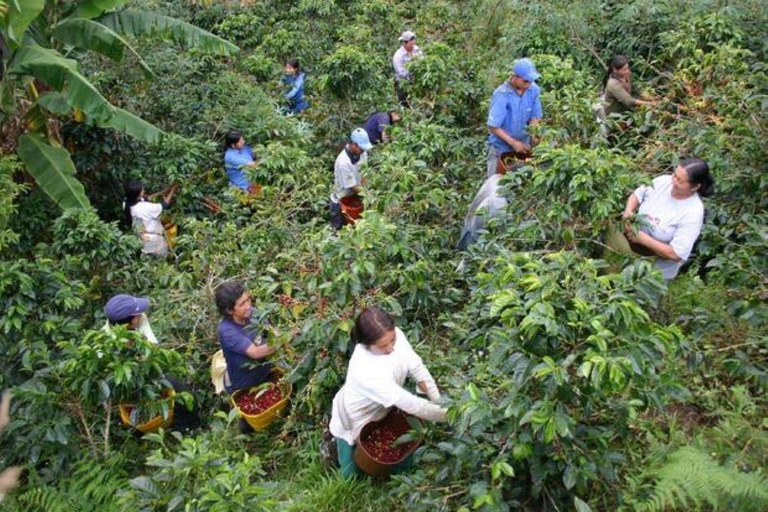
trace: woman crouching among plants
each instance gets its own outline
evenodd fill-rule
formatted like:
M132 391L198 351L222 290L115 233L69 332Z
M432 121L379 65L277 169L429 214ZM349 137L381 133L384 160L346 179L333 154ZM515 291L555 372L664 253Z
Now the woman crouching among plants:
M276 347L267 344L267 321L255 314L250 295L242 282L234 280L223 283L216 288L215 297L216 306L223 317L218 326L217 335L226 363L226 372L224 378L224 386L227 392L232 393L261 385L269 381L273 367L267 358L276 352ZM246 433L254 431L242 416L239 421L240 432Z
M332 414L329 426L331 434L336 438L339 465L343 476L362 475L354 460L354 450L358 437L366 424L381 420L395 407L409 414L428 421L443 421L447 410L436 404L441 395L433 378L400 329L396 327L390 315L377 307L369 307L358 316L350 340L356 344L349 365L345 383L333 399ZM426 394L429 400L418 397L405 390L402 386L408 376L415 380L420 391ZM408 464L407 458L403 466Z
M689 158L682 160L671 175L663 175L655 178L650 186L640 186L629 196L622 217L625 221L623 236L616 232L609 235L608 246L619 252L627 254L636 254L656 257L656 266L667 280L673 279L683 264L689 257L693 247L700 234L704 216L704 207L700 198L710 196L714 191L714 182L706 162L698 158ZM632 218L637 218L637 229L633 228Z

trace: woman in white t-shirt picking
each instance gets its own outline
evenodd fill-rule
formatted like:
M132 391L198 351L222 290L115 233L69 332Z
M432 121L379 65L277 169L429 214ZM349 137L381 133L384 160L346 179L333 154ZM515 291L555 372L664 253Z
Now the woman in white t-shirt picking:
M654 178L652 186L640 186L629 197L622 216L625 220L637 214L639 218L641 227L637 232L633 231L627 221L624 233L632 248L636 252L657 256L656 266L667 280L674 279L682 265L689 257L693 246L700 234L703 222L704 208L700 197L709 197L714 191L714 184L707 163L698 158L689 158L681 161L672 175L665 175Z
M334 397L329 428L337 443L338 457L342 475L346 477L362 473L356 466L353 456L355 443L360 432L367 423L383 419L393 406L422 419L432 421L443 421L447 410L435 404L441 397L433 378L400 329L396 327L388 314L377 307L370 307L362 312L358 317L351 335L352 342L356 343L348 368L345 384ZM420 391L426 394L429 400L418 397L401 387L408 376L415 380Z
M135 229L143 243L142 253L163 257L167 255L169 248L164 228L160 220L163 210L168 207L176 191L176 185L169 186L162 192L146 197L143 185L140 181L132 181L125 184L124 218L123 222L126 227ZM164 196L161 203L153 203L148 200L160 195Z

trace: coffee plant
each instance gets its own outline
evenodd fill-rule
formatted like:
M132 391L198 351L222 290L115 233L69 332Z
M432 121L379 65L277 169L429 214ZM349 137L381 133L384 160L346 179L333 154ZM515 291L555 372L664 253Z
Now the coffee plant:
M2 504L10 511L102 510L433 511L765 510L767 337L766 45L767 11L759 0L507 1L253 0L0 1L3 65L0 69L0 345L5 356L0 383L14 395L0 453L0 467L23 466L27 475ZM351 352L350 333L359 312L373 304L388 310L435 377L448 411L446 423L422 425L412 468L385 481L343 478L325 458L324 434L335 392L343 385ZM228 395L215 395L208 370L217 349L215 288L229 278L244 280L257 310L271 321L270 342L280 346L272 359L293 386L290 408L268 430L242 435ZM691 155L706 159L714 175L716 193L706 200L702 234L679 276L666 283L648 258L616 259L604 245L607 231L623 227L619 218L630 193ZM455 249L468 208L486 176L486 122L491 95L509 76L519 57L532 58L539 72L544 119L531 133L539 140L531 158L499 182L508 204L465 251ZM392 142L374 146L362 171L365 212L353 227L332 231L327 213L335 160L350 135L372 112L398 110L403 120L387 129ZM140 179L151 194L175 182L180 189L164 215L179 231L167 259L145 257L135 233L121 228L125 180ZM605 65L615 53L630 57L634 86L656 102L612 120L607 134L596 118ZM143 419L169 414L169 376L189 382L193 391L172 398L201 411L200 428L160 430L141 437L120 422L119 403L137 404ZM120 326L105 332L104 304L118 292L148 297L157 346ZM237 129L253 149L257 165L245 172L261 188L253 195L231 191L222 164L224 134ZM391 62L404 30L414 30L425 57L409 62L408 109L399 107ZM283 62L300 59L310 107L299 116L284 115Z

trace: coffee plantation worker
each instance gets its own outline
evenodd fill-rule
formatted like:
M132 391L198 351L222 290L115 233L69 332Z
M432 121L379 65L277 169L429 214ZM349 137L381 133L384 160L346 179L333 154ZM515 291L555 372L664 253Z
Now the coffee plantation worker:
M466 250L468 246L475 242L478 236L478 232L485 227L486 219L499 216L508 203L507 199L500 193L500 187L499 183L504 175L500 174L495 174L485 180L470 206L468 214L465 218L464 225L459 242L457 246L458 250Z
M215 290L215 303L222 317L217 329L217 336L226 361L225 389L230 393L260 385L268 380L273 365L266 359L276 351L276 347L267 345L265 331L266 321L255 314L250 295L242 282L234 280L221 283ZM253 431L242 417L239 424L241 432Z
M714 191L714 182L706 162L698 158L688 158L682 160L671 175L663 175L655 178L650 186L640 186L629 196L622 218L626 220L638 215L641 226L637 232L633 231L627 222L624 233L634 251L642 254L647 253L657 256L656 265L666 280L671 280L676 276L681 266L688 258L702 228L704 213L704 208L700 198L710 196Z
M150 305L148 298L123 294L119 294L110 298L103 309L108 320L102 329L109 333L113 326L124 325L129 330L136 331L153 344L159 344L153 332L146 313ZM188 408L177 400L174 404L174 426L181 428L190 428L199 424L199 415L197 405L195 400L192 410ZM191 387L177 378L170 376L164 376L177 393L186 392L194 396Z
M410 79L410 75L406 67L407 63L414 58L419 58L423 56L423 51L415 44L416 36L414 32L410 31L404 31L399 38L401 45L395 53L392 60L395 73L395 87L398 100L403 107L409 107L407 95L404 85Z
M367 161L367 152L373 147L365 130L357 127L351 134L349 143L345 147L338 155L334 165L335 187L330 197L330 214L332 227L337 230L343 226L345 221L342 214L340 202L342 198L359 194L362 181L359 167Z
M656 104L655 101L639 99L632 96L632 90L631 71L628 57L621 55L615 55L611 60L606 72L603 84L604 89L603 102L603 117L608 116L613 113L621 113L629 110L633 110L637 105L644 105L651 106Z
M254 159L252 148L245 143L244 139L238 131L230 131L225 136L225 141L224 163L230 186L248 193L256 193L256 185L250 182L246 174L245 169L254 169L257 165Z
M390 142L391 138L387 132L387 128L400 122L401 118L399 113L395 110L391 110L388 112L375 112L369 116L362 126L368 135L369 139L372 144L377 144L381 142L386 143Z
M337 443L338 457L342 475L346 477L361 473L353 461L354 445L363 426L370 422L384 419L392 406L427 421L443 421L447 410L435 403L440 400L440 393L433 378L400 329L395 326L391 317L378 307L370 307L359 314L351 335L351 341L356 344L348 368L345 383L333 398L332 413L329 428ZM402 388L407 376L416 381L418 389L427 395L428 400L417 396Z
M288 100L290 114L299 114L305 110L308 106L308 102L304 98L305 73L301 71L301 67L298 59L288 59L284 65L284 73L283 82L289 90L285 95L286 100Z
M125 192L123 225L128 228L133 228L138 234L143 244L142 253L161 257L165 257L168 253L169 247L164 226L161 222L160 218L163 212L170 204L177 189L175 185L169 186L158 194L146 195L142 181L128 181L124 188ZM154 203L149 200L159 195L163 196L161 203Z
M492 176L498 171L500 159L507 153L513 152L521 157L529 155L534 144L528 132L528 127L539 123L543 115L539 87L535 82L540 76L531 60L523 58L515 61L512 73L508 80L495 90L492 97L487 122L489 132L487 160L487 178Z

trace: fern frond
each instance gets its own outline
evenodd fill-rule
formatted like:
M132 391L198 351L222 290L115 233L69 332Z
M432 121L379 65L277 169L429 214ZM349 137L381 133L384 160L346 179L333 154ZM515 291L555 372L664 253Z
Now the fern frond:
M768 506L768 480L759 473L744 473L729 467L721 466L706 453L691 447L684 447L671 454L666 464L650 475L657 481L651 497L639 504L638 510L649 512L661 512L669 510L700 510L704 507L727 510L756 511L765 510Z

